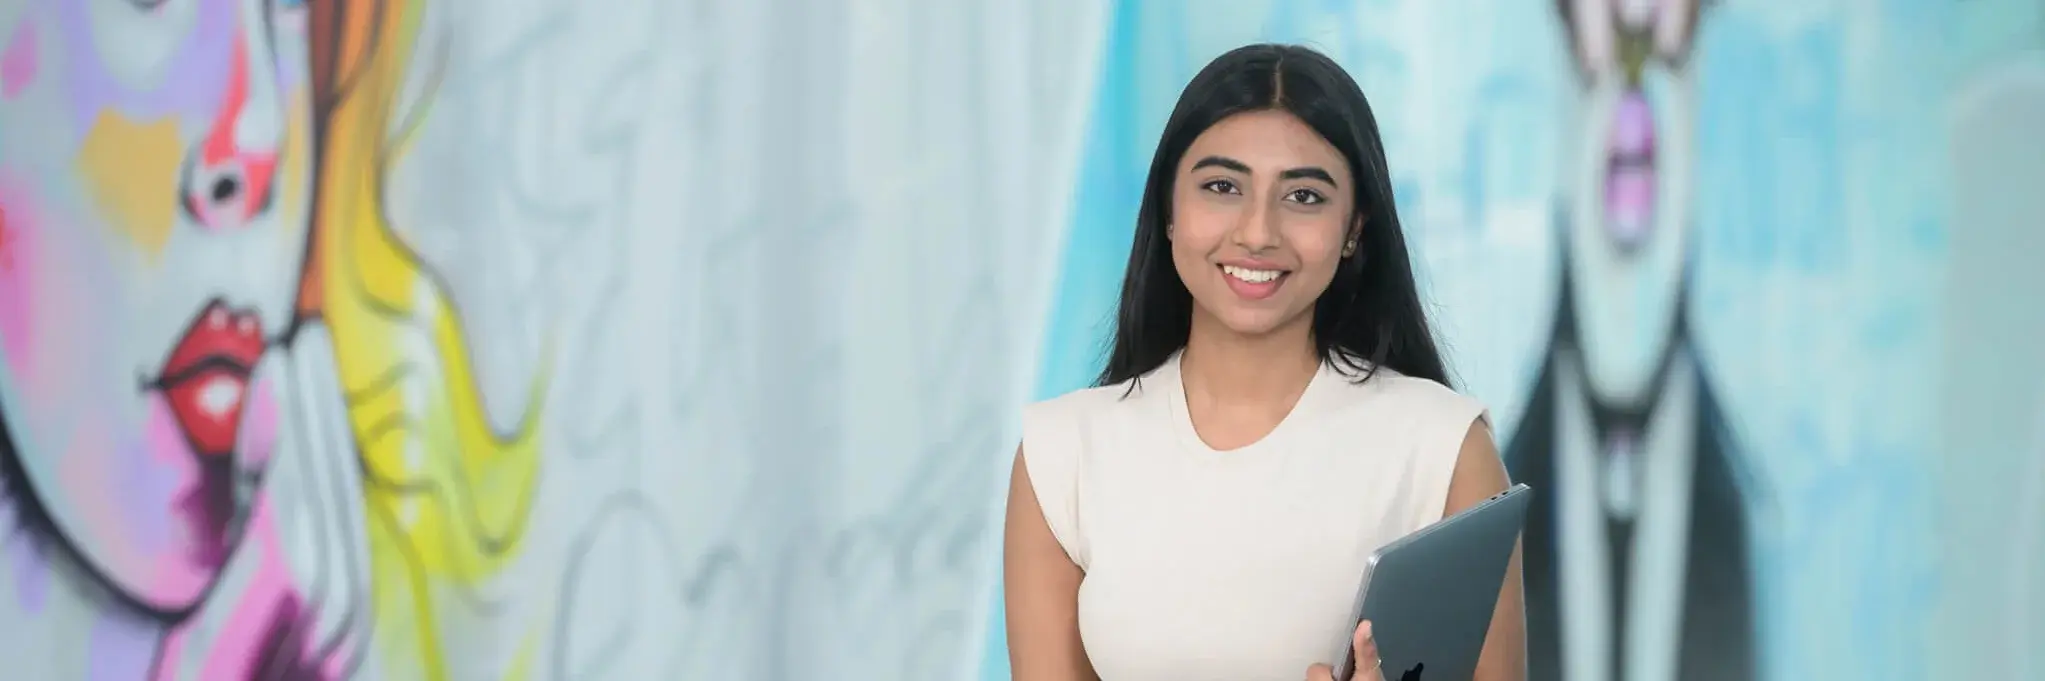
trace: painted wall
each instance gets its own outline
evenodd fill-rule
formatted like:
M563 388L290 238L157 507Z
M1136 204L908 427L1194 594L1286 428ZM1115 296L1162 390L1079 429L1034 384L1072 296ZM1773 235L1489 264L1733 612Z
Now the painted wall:
M1145 163L1177 89L1210 56L1250 39L1302 40L1328 49L1363 81L1387 135L1396 189L1463 388L1491 404L1503 439L1585 400L1540 387L1559 352L1563 266L1643 232L1664 277L1627 277L1623 259L1575 277L1584 310L1614 310L1589 370L1613 382L1678 351L1707 382L1739 521L1755 676L1779 679L2029 678L2045 672L2034 642L2045 623L2045 321L2037 244L2045 91L2045 7L2017 0L1717 1L1641 68L1658 150L1651 224L1623 224L1638 206L1590 194L1628 95L1616 41L1649 22L1563 23L1561 2L1450 0L1095 2L388 0L23 0L0 4L0 659L23 678L953 679L1002 675L997 516L1021 403L1080 386L1093 374ZM1694 629L1666 626L1634 639L1569 636L1556 655L1651 660ZM1580 446L1510 447L1517 472ZM1617 518L1607 484L1581 494ZM1553 524L1557 544L1597 537Z
M0 4L0 423L5 425L0 647L10 678L770 679L806 677L956 679L975 658L997 497L1029 373L1085 87L1098 12L1083 2L999 3L350 0L29 0Z

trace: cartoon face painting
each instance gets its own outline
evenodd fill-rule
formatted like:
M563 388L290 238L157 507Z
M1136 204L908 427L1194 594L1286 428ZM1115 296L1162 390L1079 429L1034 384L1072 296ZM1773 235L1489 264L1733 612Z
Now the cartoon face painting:
M1586 350L1586 373L1592 391L1611 402L1632 404L1644 398L1675 334L1690 228L1696 132L1692 118L1694 83L1687 62L1699 8L1697 0L1561 0L1575 64L1583 79L1583 103L1569 168L1570 262L1578 334Z
M11 453L36 503L83 563L131 601L162 614L189 611L207 591L236 544L248 499L276 436L276 389L252 376L255 365L292 324L306 237L310 122L304 0L48 0L0 8L0 413Z

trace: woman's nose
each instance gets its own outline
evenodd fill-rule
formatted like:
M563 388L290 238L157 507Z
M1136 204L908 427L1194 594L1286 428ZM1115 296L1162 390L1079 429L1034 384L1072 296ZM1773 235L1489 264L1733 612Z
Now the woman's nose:
M267 71L252 69L247 39L236 37L227 85L201 144L187 160L182 189L184 208L198 224L207 229L230 229L245 225L268 209L271 199L282 123L277 94L266 76Z
M1258 207L1244 210L1240 216L1233 234L1233 239L1237 245L1253 252L1266 250L1277 245L1278 237L1274 216L1265 208Z

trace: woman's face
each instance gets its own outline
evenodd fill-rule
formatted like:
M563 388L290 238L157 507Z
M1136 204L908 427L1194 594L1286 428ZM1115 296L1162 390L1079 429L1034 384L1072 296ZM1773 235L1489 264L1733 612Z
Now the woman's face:
M1234 115L1210 127L1193 142L1179 164L1173 189L1171 240L1174 265L1195 301L1197 315L1205 315L1238 334L1261 335L1295 322L1305 323L1315 302L1332 280L1347 240L1356 235L1354 184L1345 158L1314 130L1287 112L1271 110Z
M236 488L259 473L277 418L270 385L250 379L254 365L290 322L306 243L310 120L303 0L52 0L0 8L0 412L30 483L59 530L116 587L149 606L169 610L188 608L210 586L238 534Z

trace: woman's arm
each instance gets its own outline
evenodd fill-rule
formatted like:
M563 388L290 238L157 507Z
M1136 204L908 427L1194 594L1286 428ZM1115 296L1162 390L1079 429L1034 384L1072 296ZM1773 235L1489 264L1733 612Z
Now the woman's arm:
M1474 681L1524 681L1526 677L1526 638L1520 551L1516 544L1485 641ZM1486 422L1480 419L1473 422L1461 446L1448 491L1445 516L1460 512L1509 488L1509 479Z
M1043 515L1027 471L1024 453L1019 445L1012 470L1004 533L1004 590L1011 675L1014 681L1098 681L1085 654L1079 634L1077 599L1082 573L1054 536Z

